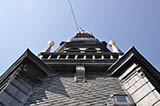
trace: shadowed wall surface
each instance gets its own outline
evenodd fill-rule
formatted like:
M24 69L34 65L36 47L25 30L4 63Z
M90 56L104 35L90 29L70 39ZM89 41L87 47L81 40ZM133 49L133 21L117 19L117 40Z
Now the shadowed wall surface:
M25 105L26 106L39 106L43 105L48 106L52 105L57 106L67 105L68 106L78 106L76 105L85 106L92 106L90 105L97 106L101 106L108 105L112 106L113 105L111 97L111 95L116 94L125 94L125 93L121 87L120 84L119 80L117 78L107 77L101 74L91 74L87 75L87 82L85 83L76 83L74 80L74 74L69 73L63 74L65 73L62 74L54 75L47 78L45 80L39 87L37 87Z

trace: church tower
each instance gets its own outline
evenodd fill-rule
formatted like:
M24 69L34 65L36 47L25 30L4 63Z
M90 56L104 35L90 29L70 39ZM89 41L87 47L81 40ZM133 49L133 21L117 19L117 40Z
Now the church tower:
M99 41L91 32L83 31L79 31L75 33L74 37L69 40L65 42L61 42L59 47L55 51L51 51L51 47L54 45L54 41L49 41L47 47L38 54L38 56L35 55L28 49L23 53L21 57L17 59L13 65L0 77L0 106L160 106L160 75L158 71L134 48L136 47L131 47L128 51L124 53L116 46L115 41L111 40L108 44L104 41ZM112 51L108 50L108 45L112 47Z

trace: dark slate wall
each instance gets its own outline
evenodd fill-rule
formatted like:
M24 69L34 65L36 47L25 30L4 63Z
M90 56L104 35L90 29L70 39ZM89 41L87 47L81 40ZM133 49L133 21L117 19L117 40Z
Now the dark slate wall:
M23 106L28 99L32 93L35 87L42 82L46 75L44 72L33 63L30 61L25 61L27 62L20 65L20 66L15 69L13 74L12 74L4 80L6 86L0 91L0 106Z
M42 105L48 106L52 106L50 105L57 106L78 106L76 105L83 106L102 106L106 105L108 106L112 106L113 104L111 97L111 95L116 94L125 94L124 90L121 87L119 80L116 78L110 77L106 77L100 74L92 74L86 75L86 83L76 83L74 80L74 74L70 73L62 73L64 74L54 75L47 78L46 78L42 84L36 88L34 92L28 100L25 106L44 106Z
M13 79L15 80L11 81L9 85L4 89L0 95L0 102L2 105L3 106L22 106L24 103L28 98L31 94L32 92L32 90L31 86L26 83L27 82L22 81L22 79Z

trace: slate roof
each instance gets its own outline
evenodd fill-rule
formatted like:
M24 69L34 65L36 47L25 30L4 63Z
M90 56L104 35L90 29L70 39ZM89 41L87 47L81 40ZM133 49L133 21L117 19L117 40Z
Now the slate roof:
M64 74L59 74L51 76L46 78L42 84L35 89L33 93L30 97L25 105L26 106L52 106L50 105L59 106L65 106L63 105L70 106L101 106L108 105L106 106L110 106L114 105L112 104L111 95L116 94L125 94L125 93L121 87L120 84L119 80L116 78L111 77L107 77L102 74L88 74L86 78L88 82L84 83L76 83L73 78L74 78L74 74L68 73L62 73Z

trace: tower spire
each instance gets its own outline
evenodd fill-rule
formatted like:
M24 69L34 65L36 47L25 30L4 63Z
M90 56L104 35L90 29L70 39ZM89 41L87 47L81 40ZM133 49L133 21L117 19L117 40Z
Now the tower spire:
M77 20L75 15L74 12L72 5L70 0L68 0L71 11L74 19L74 21L77 31L79 31L79 28Z

